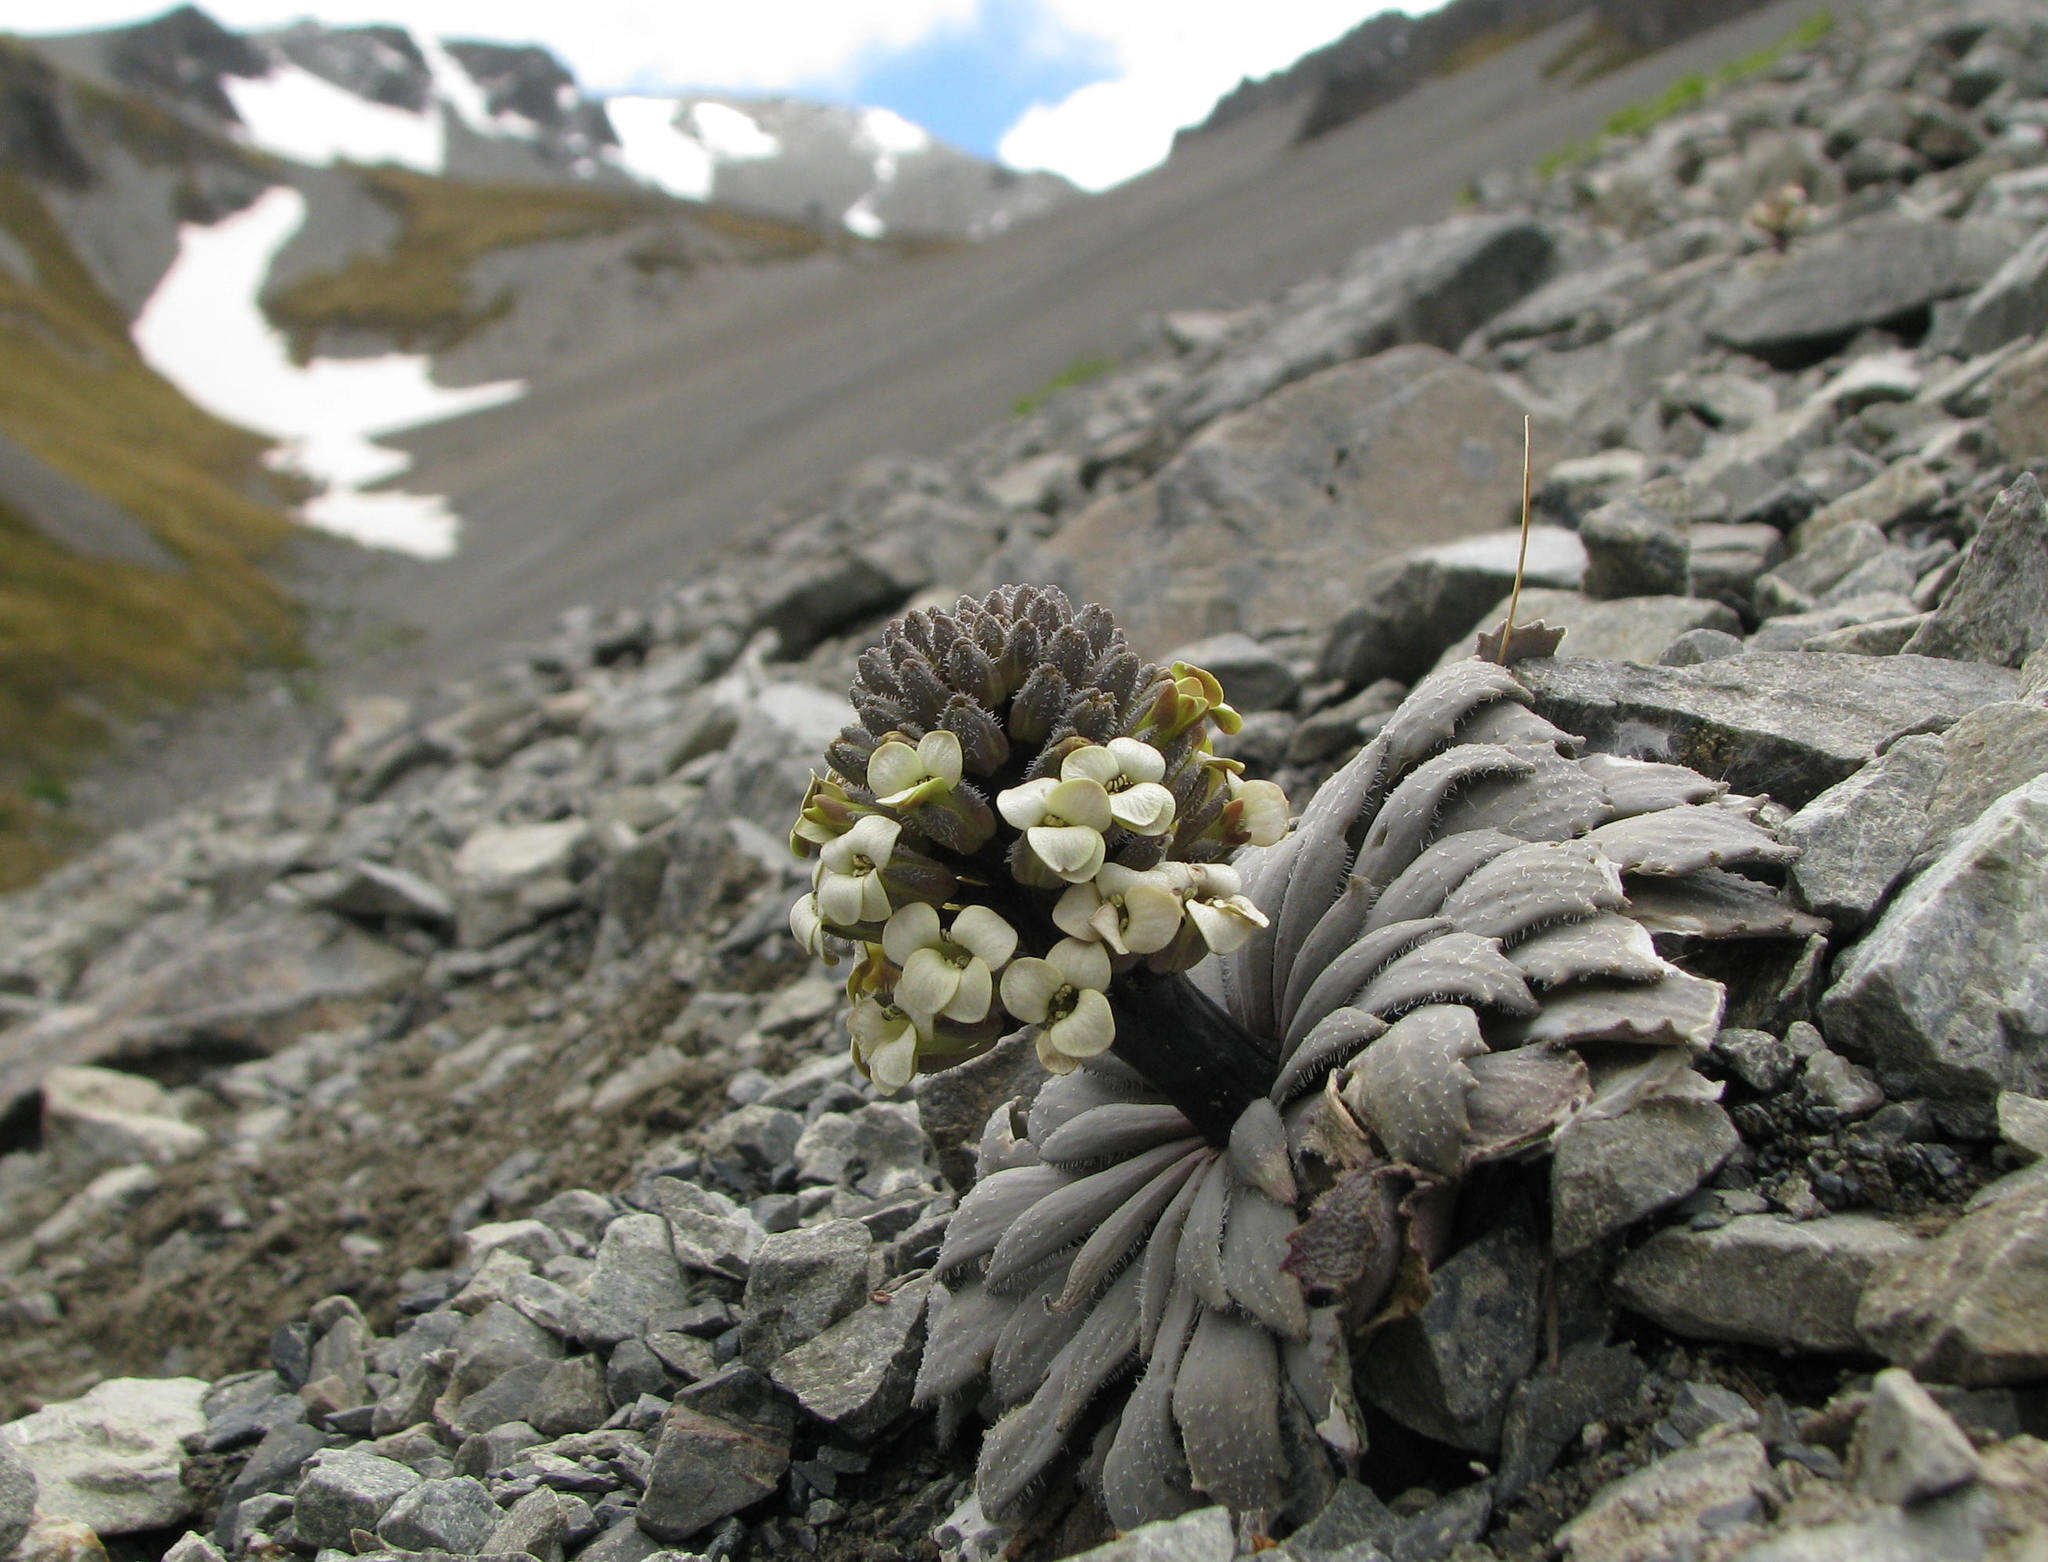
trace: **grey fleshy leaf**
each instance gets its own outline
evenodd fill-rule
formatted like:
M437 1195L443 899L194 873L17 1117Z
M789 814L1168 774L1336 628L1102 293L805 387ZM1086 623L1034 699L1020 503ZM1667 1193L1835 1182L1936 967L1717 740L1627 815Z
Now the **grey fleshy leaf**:
M1227 1161L1219 1159L1203 1172L1185 1219L1177 1248L1175 1271L1177 1284L1187 1287L1205 1306L1225 1309L1232 1304L1222 1270L1221 1247L1228 1210L1231 1179Z
M1248 1105L1232 1127L1228 1152L1232 1166L1243 1183L1263 1191L1270 1199L1291 1207L1298 1195L1290 1163L1286 1133L1275 1104L1267 1098L1259 1098Z
M1677 879L1645 877L1625 881L1630 915L1655 934L1714 939L1765 937L1805 937L1828 931L1829 924L1786 903L1770 886L1725 870L1707 868Z
M1386 745L1389 772L1397 776L1450 742L1460 726L1482 707L1510 697L1526 703L1527 691L1504 667L1468 658L1436 670L1419 682L1387 721L1380 734Z
M1470 1124L1466 1098L1473 1079L1463 1061L1488 1050L1472 1011L1456 1005L1435 1005L1413 1010L1395 1023L1351 1065L1343 1097L1398 1161L1449 1177L1459 1169Z
M1355 1006L1390 1021L1400 1014L1429 1003L1454 1003L1495 1008L1507 1013L1529 1016L1539 1009L1518 968L1501 952L1498 940L1458 930L1429 941L1389 965L1356 997Z
M1658 877L1676 877L1695 873L1704 868L1737 865L1786 865L1798 856L1798 848L1779 839L1740 808L1717 802L1682 806L1610 822L1590 832L1587 837L1627 873Z
M1036 1164L998 1173L978 1182L951 1218L940 1253L934 1264L934 1273L942 1277L991 1253L1011 1225L1040 1199L1068 1184L1073 1177L1058 1167Z
M1374 905L1364 929L1368 931L1400 921L1438 916L1446 898L1481 866L1524 842L1503 832L1487 829L1461 832L1440 838L1423 851L1390 883Z
M1149 1363L1129 1398L1103 1465L1103 1503L1112 1523L1123 1529L1178 1515L1196 1504L1173 1420L1172 1397L1178 1369L1195 1324L1197 1304L1190 1290L1179 1288L1161 1302L1162 1319L1154 1328L1154 1342L1145 1348Z
M998 1292L1010 1287L1042 1259L1083 1241L1102 1220L1188 1151L1185 1141L1159 1146L1069 1183L1043 1197L1017 1217L997 1243L986 1271L986 1283Z
M1583 772L1607 793L1614 818L1624 818L1672 807L1709 801L1728 792L1727 783L1709 778L1683 766L1603 754L1590 754L1576 761Z
M917 1406L929 1405L968 1386L985 1371L998 1338L1016 1306L1016 1298L995 1296L975 1280L957 1288L941 1287L935 1291L929 1315L927 1338L913 1396Z
M1280 1440L1278 1398L1282 1388L1274 1336L1258 1325L1212 1310L1203 1311L1178 1369L1171 1402L1194 1488L1238 1511L1264 1513L1278 1506L1288 1461Z
M1594 978L1623 983L1640 983L1658 980L1670 967L1656 952L1650 933L1630 917L1609 913L1541 930L1514 946L1508 955L1532 984L1542 989Z
M1292 1015L1287 1017L1286 1036L1289 1049L1299 1044L1328 1015L1351 1003L1384 967L1403 954L1452 929L1454 925L1448 918L1434 917L1390 924L1365 935L1318 973Z
M1187 1138L1197 1132L1190 1120L1170 1103L1116 1101L1090 1108L1068 1119L1038 1143L1039 1156L1045 1161L1071 1169L1122 1159L1165 1142Z
M1225 1227L1221 1258L1224 1281L1233 1300L1282 1340L1305 1339L1308 1326L1307 1310L1298 1280L1283 1267L1289 1255L1289 1240L1298 1223L1291 1204L1271 1199L1256 1186L1242 1183L1235 1189Z
M1446 899L1441 913L1456 922L1461 929L1510 942L1531 929L1561 921L1582 919L1627 905L1619 870L1592 845L1576 842L1536 842L1506 852L1480 867Z
M1611 1042L1645 1043L1688 1048L1691 1053L1705 1052L1718 1030L1725 996L1721 984L1672 968L1655 983L1629 987L1576 986L1548 996L1541 1012L1535 1018L1513 1024L1506 1038L1514 1045L1568 1045L1580 1047Z
M1353 874L1381 886L1391 883L1416 857L1432 833L1450 795L1464 785L1486 777L1527 775L1535 766L1531 759L1514 751L1493 745L1471 745L1450 749L1419 765L1390 793L1367 832Z
M1055 1311L1067 1312L1091 1295L1103 1278L1125 1262L1150 1234L1169 1203L1214 1152L1195 1140L1181 1157L1163 1169L1098 1225L1072 1260L1062 1292L1052 1305ZM1137 1275L1133 1270L1134 1297Z
M1177 1265L1179 1244L1189 1209L1207 1173L1207 1167L1199 1165L1171 1200L1148 1238L1145 1251L1137 1263L1140 1271L1140 1354L1151 1358L1177 1284ZM1193 1292L1183 1286L1182 1290L1192 1302ZM1210 1152L1212 1164L1217 1152Z
M1320 1086L1323 1078L1357 1054L1362 1048L1386 1032L1386 1022L1358 1008L1342 1007L1321 1018L1291 1053L1269 1095L1278 1105L1286 1103Z

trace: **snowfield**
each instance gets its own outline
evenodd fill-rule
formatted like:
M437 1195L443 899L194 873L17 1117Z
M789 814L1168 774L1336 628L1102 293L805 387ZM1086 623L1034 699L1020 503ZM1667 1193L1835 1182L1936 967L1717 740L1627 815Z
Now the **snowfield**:
M292 363L285 340L262 313L257 302L275 256L305 220L306 198L290 186L274 186L245 209L213 225L183 225L177 257L134 322L132 336L144 359L200 407L282 442L274 460L323 484L326 490L298 511L305 523L362 544L429 558L447 557L456 549L460 521L439 495L363 490L405 472L410 456L375 443L375 437L499 405L525 393L523 380L452 389L434 384L429 357L405 354Z
M323 166L344 160L367 165L391 163L434 174L445 170L446 144L444 125L438 102L424 114L373 102L292 64L281 63L266 76L249 79L225 74L220 81L254 145L291 160Z

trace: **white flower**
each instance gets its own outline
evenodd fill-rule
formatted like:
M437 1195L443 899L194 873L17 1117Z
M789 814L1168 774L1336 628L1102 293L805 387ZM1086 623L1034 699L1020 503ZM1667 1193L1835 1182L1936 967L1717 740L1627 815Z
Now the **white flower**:
M908 1084L915 1072L918 1046L927 1033L917 1016L871 995L858 999L849 1016L849 1029L854 1041L856 1058L875 1085L892 1092Z
M1107 850L1102 834L1115 824L1109 794L1099 781L1084 777L1058 780L1044 776L998 794L996 807L1006 821L1023 832L1032 852L1053 874L1069 883L1086 882L1103 864Z
M1289 822L1288 804L1283 789L1271 781L1243 781L1236 773L1228 773L1232 801L1243 804L1239 827L1250 844L1263 847L1274 845L1286 836Z
M963 749L958 737L949 731L937 728L920 739L914 749L906 743L891 739L878 745L870 757L867 770L868 785L881 805L897 808L912 807L959 784L963 773Z
M938 911L922 902L905 906L891 916L883 931L883 949L889 960L901 968L895 995L897 1004L928 1022L940 1017L968 1025L987 1017L994 994L993 972L1003 967L1015 950L1019 936L1001 916L983 905L967 905L955 916L950 931L942 934Z
M1176 808L1171 792L1160 783L1166 769L1164 756L1154 747L1130 737L1116 737L1104 745L1092 745L1074 750L1062 761L1062 779L1087 778L1100 783L1108 794L1115 823L1140 836L1158 836L1172 828Z
M1171 876L1157 870L1140 871L1106 863L1091 882L1071 886L1055 905L1051 917L1064 933L1083 940L1098 939L1118 955L1154 953L1170 944L1182 925L1182 905Z
M1235 869L1226 864L1169 865L1179 871L1187 917L1211 952L1224 955L1241 947L1255 931L1268 926L1268 917L1242 892L1242 881Z
M815 893L809 893L798 899L791 907L789 921L792 934L805 950L828 965L836 965L838 957L829 941Z
M1052 947L1045 959L1025 958L1014 961L1002 972L1001 995L1004 1006L1017 1019L1039 1026L1038 1047L1040 1058L1053 1072L1066 1072L1074 1059L1096 1055L1108 1048L1115 1036L1114 1019L1104 992L1113 977L1109 956L1103 945L1067 937Z
M886 920L892 909L881 875L894 852L902 826L877 814L862 817L850 830L823 846L816 879L816 901L824 921L839 927Z

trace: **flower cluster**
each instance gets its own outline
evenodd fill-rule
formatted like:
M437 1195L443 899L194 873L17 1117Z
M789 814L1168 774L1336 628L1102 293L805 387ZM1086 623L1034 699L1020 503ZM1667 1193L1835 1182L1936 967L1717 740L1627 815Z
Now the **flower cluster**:
M1238 947L1266 922L1225 860L1241 846L1276 843L1288 830L1287 800L1271 782L1245 780L1237 763L1214 753L1211 734L1236 732L1239 720L1212 674L1180 662L1163 669L1141 662L1103 608L1074 609L1057 589L1016 587L900 618L860 659L851 697L858 718L828 749L829 773L815 777L790 839L799 855L816 858L812 889L791 910L793 935L828 964L852 954L850 1026L856 1063L880 1086L899 1089L919 1070L972 1057L1017 1023L1034 1026L1040 1059L1057 1073L1107 1049L1115 1037L1112 982L1137 964L1174 972Z

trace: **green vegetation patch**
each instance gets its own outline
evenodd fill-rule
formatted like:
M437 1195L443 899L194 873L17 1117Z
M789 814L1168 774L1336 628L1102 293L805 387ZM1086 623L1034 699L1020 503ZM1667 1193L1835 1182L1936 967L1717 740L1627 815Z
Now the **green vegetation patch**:
M475 262L490 252L533 243L610 234L642 224L689 219L734 242L752 259L792 258L817 251L826 241L814 230L794 223L675 200L657 193L565 185L503 185L451 180L396 168L360 169L366 188L395 212L400 230L386 253L358 255L337 270L308 277L264 297L264 307L301 360L310 355L321 331L362 330L382 335L411 350L443 351L511 308L509 295L475 298L469 274Z
M1103 356L1093 356L1072 362L1053 376L1037 389L1019 396L1012 405L1013 416L1025 416L1037 410L1059 391L1095 380L1115 369L1115 359Z
M41 461L97 493L138 521L180 564L170 569L78 555L43 534L28 518L0 508L0 889L26 880L63 845L59 776L103 735L105 721L226 683L251 660L291 660L300 655L296 613L261 561L293 531L274 478L261 464L269 442L202 412L143 363L128 337L125 317L92 280L36 191L13 173L0 172L0 226L33 263L29 281L0 267L0 429Z
M1535 172L1546 178L1593 158L1608 138L1639 135L1672 116L1700 105L1710 94L1763 73L1786 56L1813 45L1834 28L1833 13L1821 9L1778 40L1729 61L1709 73L1689 72L1672 81L1657 96L1624 106L1611 115L1597 136L1562 147L1538 160ZM1600 52L1603 47L1596 38L1582 57L1568 52L1550 62L1556 72L1578 66L1580 82L1629 62L1625 58L1612 58Z

